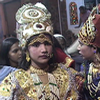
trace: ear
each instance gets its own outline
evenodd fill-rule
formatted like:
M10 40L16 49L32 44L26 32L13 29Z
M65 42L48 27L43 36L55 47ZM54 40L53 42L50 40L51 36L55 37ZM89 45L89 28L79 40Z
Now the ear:
M97 50L97 47L95 46L93 46L93 49Z
M97 47L95 46L93 46L93 52L96 53L97 51Z

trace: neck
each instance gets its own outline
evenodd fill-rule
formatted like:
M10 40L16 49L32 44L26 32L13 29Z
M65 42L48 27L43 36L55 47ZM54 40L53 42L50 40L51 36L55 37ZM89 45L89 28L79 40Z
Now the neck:
M36 73L38 75L46 75L47 74L46 70L41 69L33 66L34 65L31 65L29 71L27 72L32 73Z
M92 62L94 66L95 67L100 68L100 54L98 53L96 53L93 61Z
M10 67L14 67L17 68L18 66L18 64L14 63L9 64L12 66Z
M40 69L47 70L48 66L47 62L46 64L38 64L40 63L37 64L33 62L30 64L35 68Z

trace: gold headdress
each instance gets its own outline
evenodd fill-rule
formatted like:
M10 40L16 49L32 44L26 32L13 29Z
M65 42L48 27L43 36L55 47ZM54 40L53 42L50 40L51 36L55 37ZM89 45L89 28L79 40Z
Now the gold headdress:
M53 33L53 29L52 24L50 18L51 18L51 14L50 13L45 6L41 3L37 3L34 5L33 6L30 2L29 4L24 5L20 8L18 10L16 14L16 19L18 23L18 28L16 30L18 39L19 39L21 43L20 42L21 47L25 47L25 45L27 41L30 37L34 35L43 33L47 33L52 35Z
M88 19L84 24L84 25L80 31L78 35L79 38L81 42L82 42L87 45L94 45L98 47L100 47L100 5L99 5L95 7L94 7L90 14L90 17L89 15Z

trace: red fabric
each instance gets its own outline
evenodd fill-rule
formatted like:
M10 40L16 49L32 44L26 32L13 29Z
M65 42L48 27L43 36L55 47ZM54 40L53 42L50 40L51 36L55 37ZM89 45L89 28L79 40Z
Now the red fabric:
M56 58L56 61L59 63L64 62L65 58L68 57L60 48L56 48L56 56L55 54Z
M93 22L96 28L96 34L95 41L91 44L97 45L95 46L100 47L100 15L96 14L95 16L95 20L94 18ZM100 5L99 4L99 6L100 6Z
M65 53L64 52L64 51L59 48L56 48L56 52L55 55L56 59L56 63L65 63L63 64L67 63L65 59L67 58L65 57L67 57L71 58ZM70 64L69 68L70 67L73 67L74 69L75 65L75 61L73 60Z

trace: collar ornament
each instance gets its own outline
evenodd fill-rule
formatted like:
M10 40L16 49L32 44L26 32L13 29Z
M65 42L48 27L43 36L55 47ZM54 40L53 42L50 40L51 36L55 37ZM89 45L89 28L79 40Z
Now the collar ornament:
M38 69L34 67L31 65L30 68L30 73L35 74L36 73L38 75L44 75L48 73L41 69Z

